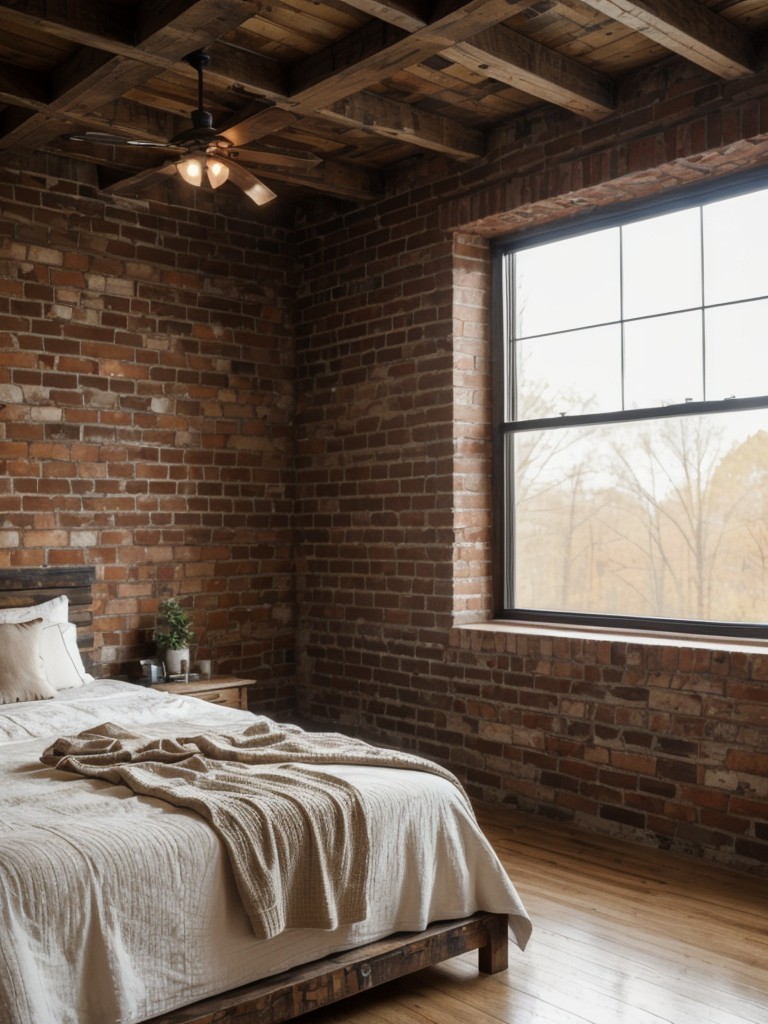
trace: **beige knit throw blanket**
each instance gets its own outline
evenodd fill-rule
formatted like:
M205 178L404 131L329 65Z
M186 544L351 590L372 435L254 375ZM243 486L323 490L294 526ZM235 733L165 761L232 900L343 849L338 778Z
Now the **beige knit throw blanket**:
M58 738L40 758L46 765L127 786L135 793L154 797L201 814L225 843L240 896L256 937L269 938L288 928L331 929L366 918L366 884L369 854L368 836L362 803L355 787L341 778L310 768L314 764L358 764L425 771L444 777L461 789L454 775L439 766L416 756L381 748L334 733L308 733L296 726L283 726L262 718L239 731L207 733L190 736L156 736L134 733L108 722L70 737Z

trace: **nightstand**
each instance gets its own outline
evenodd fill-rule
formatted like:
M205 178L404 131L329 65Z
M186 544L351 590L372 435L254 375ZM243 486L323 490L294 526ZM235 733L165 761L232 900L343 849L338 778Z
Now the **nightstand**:
M252 679L247 679L231 676L214 676L209 679L186 682L154 683L153 688L159 690L193 696L208 702L248 710L248 688L256 682Z

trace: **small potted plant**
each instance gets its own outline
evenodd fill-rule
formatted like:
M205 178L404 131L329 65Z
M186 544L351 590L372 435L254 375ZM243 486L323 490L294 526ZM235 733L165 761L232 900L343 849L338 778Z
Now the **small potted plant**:
M189 671L190 659L190 645L195 638L189 615L178 603L175 598L168 598L161 601L158 611L158 620L154 634L154 639L163 657L167 675L180 675L183 671L182 662L186 661L186 670Z

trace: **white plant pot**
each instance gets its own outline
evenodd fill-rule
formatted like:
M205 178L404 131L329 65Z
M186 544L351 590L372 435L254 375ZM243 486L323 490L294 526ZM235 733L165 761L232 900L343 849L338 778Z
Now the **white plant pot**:
M190 667L190 652L189 648L174 650L166 650L164 653L164 662L167 675L180 675L184 670L182 667L182 662L186 662L186 670L189 671Z

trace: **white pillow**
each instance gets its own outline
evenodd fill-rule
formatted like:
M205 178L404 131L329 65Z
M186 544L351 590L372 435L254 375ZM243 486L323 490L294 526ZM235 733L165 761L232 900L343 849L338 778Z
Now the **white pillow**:
M44 672L48 683L57 691L80 686L84 683L93 681L93 677L86 672L77 644L76 624L72 623L43 623L40 646Z
M53 623L65 624L68 620L68 598L65 594L41 603L20 607L0 608L0 623L18 623L41 619L45 620L46 624Z
M56 690L49 685L44 674L40 650L40 644L43 622L38 619L21 623L0 623L0 704L51 698L56 696Z

